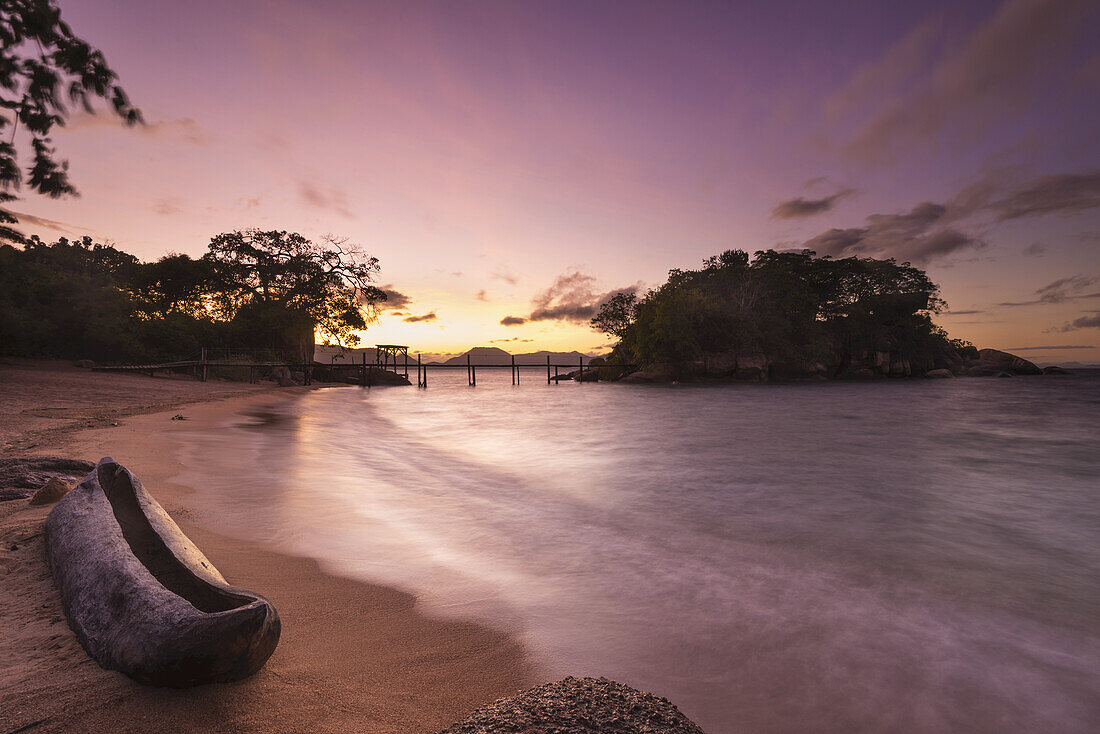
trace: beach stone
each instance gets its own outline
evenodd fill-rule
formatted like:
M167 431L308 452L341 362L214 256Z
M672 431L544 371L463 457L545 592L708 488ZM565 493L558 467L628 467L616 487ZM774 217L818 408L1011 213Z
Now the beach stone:
M96 366L94 360L85 359L74 361L74 366L81 368L88 369L92 368Z
M954 374L948 369L934 369L925 373L923 377L930 378L953 378Z
M703 730L684 715L668 700L604 678L568 678L538 686L509 698L504 698L475 710L471 715L438 734L703 734Z
M33 494L29 502L30 505L36 506L52 504L58 501L70 491L73 485L66 482L55 476Z
M64 480L79 481L96 466L91 462L60 457L12 457L0 459L0 501L28 498L52 478L58 477Z

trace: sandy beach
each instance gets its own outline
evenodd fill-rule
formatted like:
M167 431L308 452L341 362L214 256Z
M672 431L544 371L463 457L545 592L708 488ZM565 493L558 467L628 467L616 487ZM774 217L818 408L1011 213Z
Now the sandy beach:
M215 426L230 415L291 398L307 388L285 388L89 372L58 363L14 362L0 365L0 456L61 456L95 461L108 454L128 466L230 582L258 591L275 603L284 624L280 644L264 669L248 680L187 690L166 690L141 686L120 673L103 670L86 655L67 626L45 557L42 526L50 507L30 507L26 499L0 503L0 660L0 731L101 731L428 732L442 729L482 705L532 684L535 677L520 645L508 635L474 624L425 616L409 593L325 574L313 560L282 555L260 545L216 534L188 503L189 489L173 482L180 469L171 431ZM187 416L187 423L169 420L178 411Z

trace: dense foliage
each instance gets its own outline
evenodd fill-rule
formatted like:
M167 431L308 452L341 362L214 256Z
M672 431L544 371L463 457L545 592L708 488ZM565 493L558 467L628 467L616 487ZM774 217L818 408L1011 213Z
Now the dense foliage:
M128 124L141 122L140 112L131 105L125 93L116 83L117 75L107 64L102 53L74 34L63 20L54 0L0 0L0 110L0 185L0 204L12 201L24 178L17 162L16 132L21 125L29 138L31 161L26 170L26 179L32 191L52 197L74 194L75 190L69 180L67 161L58 161L49 135L55 125L63 125L68 112L66 102L78 105L91 114L92 99L107 99L114 111ZM15 214L0 207L0 240L24 242L23 235L8 225L18 222Z
M358 343L354 330L366 328L384 294L368 283L378 271L378 261L335 239L318 245L294 233L243 231L215 236L202 259L176 253L147 264L111 246L94 243L89 237L75 243L63 238L50 245L33 236L23 247L0 246L0 355L83 358L104 362L156 362L188 358L204 347L261 350L310 361L315 335L349 344Z
M593 326L620 339L613 358L642 364L703 362L717 355L751 355L775 377L803 375L818 364L834 375L871 360L876 352L889 354L891 360L907 360L922 366L933 363L938 351L949 345L942 331L930 319L943 305L938 288L923 271L906 263L857 257L836 260L816 257L812 251L785 252L758 251L752 259L743 251L729 251L707 259L700 270L672 270L666 283L639 298L626 294L610 299L593 320Z

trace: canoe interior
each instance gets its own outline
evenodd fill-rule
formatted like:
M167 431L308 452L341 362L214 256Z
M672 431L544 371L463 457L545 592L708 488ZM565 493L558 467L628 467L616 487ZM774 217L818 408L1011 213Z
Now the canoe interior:
M117 464L101 463L97 469L99 484L111 505L124 537L134 555L165 588L186 600L197 609L205 613L223 612L252 603L255 599L237 595L215 587L198 577L175 556L152 526L140 505L129 473Z

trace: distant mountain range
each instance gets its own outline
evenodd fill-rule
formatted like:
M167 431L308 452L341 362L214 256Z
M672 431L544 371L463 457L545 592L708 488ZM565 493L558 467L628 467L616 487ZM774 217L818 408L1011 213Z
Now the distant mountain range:
M502 349L494 347L475 347L460 355L447 360L442 364L451 365L465 365L468 354L472 364L479 365L511 365L512 354ZM529 353L515 354L515 364L520 365L545 365L548 357L553 364L565 365L578 364L582 357L586 364L592 357L577 351L565 352L552 352L543 350Z

